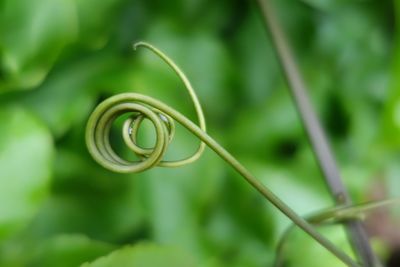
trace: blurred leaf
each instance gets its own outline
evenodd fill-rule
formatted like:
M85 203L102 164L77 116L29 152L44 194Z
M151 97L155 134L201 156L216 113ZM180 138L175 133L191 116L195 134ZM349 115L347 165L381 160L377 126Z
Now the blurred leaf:
M0 239L11 235L29 222L40 206L43 202L47 194L48 187L51 169L51 163L53 152L52 139L47 129L34 117L22 108L2 106L0 109L0 138L0 168L1 172L0 179Z
M104 46L108 40L110 35L111 30L114 26L117 18L119 9L121 4L126 1L120 0L105 0L101 1L91 0L75 0L76 4L78 20L79 30L79 41L83 43L91 48L99 48ZM95 8L97 12L93 12L93 8Z
M306 235L305 233L296 231L298 232L294 233L293 232L286 245L287 249L285 255L287 266L298 266L317 267L321 266L328 267L345 267L346 265L339 260L319 244ZM345 232L342 227L338 226L334 227L331 226L326 228L320 228L321 233L334 243L336 245L350 255L352 254Z
M314 8L319 9L325 11L330 10L340 5L341 4L347 3L350 1L338 0L301 0L301 2L303 2L313 7Z
M41 0L35 1L13 0L5 0L0 6L0 78L0 93L7 90L31 88L41 83L64 48L75 39L77 30L75 4L69 0Z
M395 41L395 45L393 55L390 85L390 88L388 96L388 100L385 106L385 112L383 118L383 122L382 141L388 148L393 149L393 148L398 149L400 146L400 74L400 61L398 60L400 57L400 38L398 35L400 31L399 27L397 27L397 35ZM398 21L397 22L397 26L400 25L399 21L400 15L400 4L396 1L396 13Z
M93 260L112 251L115 248L109 244L93 241L86 237L79 235L60 235L43 242L33 249L32 257L29 261L28 267L51 267L55 266L60 267L65 267L78 266L85 262Z
M388 148L393 149L398 149L400 146L400 95L399 93L400 91L398 87L398 82L394 81L396 83L392 86L393 88L389 102L386 106L386 110L385 114L383 118L384 122L383 129L383 137L382 141Z
M235 51L234 58L237 65L237 83L243 85L235 90L243 90L240 93L242 105L255 105L259 104L269 97L274 91L278 90L275 83L279 82L280 69L270 40L265 32L262 22L258 16L258 14L253 14L241 25L235 38ZM257 42L249 42L255 35L260 40Z
M344 75L339 84L335 84L333 89L338 90L346 90L346 95L353 96L355 100L359 99L365 95L377 96L381 98L386 86L387 74L387 61L391 55L388 52L390 48L389 38L382 29L385 25L380 18L386 16L382 7L373 16L369 4L358 5L354 4L346 5L324 17L320 20L320 24L317 29L316 40L317 48L321 55L326 60L333 62L329 69L332 82L340 75ZM325 68L330 65L326 64Z
M115 247L109 244L91 240L84 236L78 234L66 235L62 234L46 239L38 239L34 240L23 238L18 238L2 246L0 252L0 262L1 266L13 267L20 266L27 266L32 267L36 266L51 267L55 266L60 267L78 266L83 263L97 258L111 252Z
M225 180L217 200L210 210L205 220L206 230L205 234L209 245L209 254L218 256L215 257L225 264L221 266L248 266L246 267L267 266L271 262L272 256L271 252L275 226L273 220L271 220L271 208L265 200L259 194L237 175L230 175ZM256 218L253 214L257 214Z
M53 235L63 233L83 233L91 238L116 243L129 243L139 238L148 237L147 225L143 225L143 215L142 204L139 198L143 196L136 193L141 189L134 187L132 183L125 186L123 190L114 190L107 193L103 192L89 191L87 187L81 193L77 187L74 193L69 187L65 186L65 191L56 196L49 199L35 218L29 228L29 235L35 238L47 238ZM115 176L108 178L122 179L122 177ZM68 177L71 179L75 177Z
M360 166L353 164L344 165L341 169L342 177L347 189L351 196L354 203L364 203L370 200L370 196L366 193L371 190L372 185L376 179L376 176L380 168L376 168L373 163L368 165L364 164L360 164Z
M41 86L37 90L26 93L21 96L17 96L12 100L22 102L45 121L57 139L68 131L72 126L83 122L88 116L97 97L96 92L103 88L96 81L101 77L109 70L115 67L118 63L118 58L110 55L106 52L93 55L89 55L69 62L69 64L55 69Z
M107 256L100 258L93 262L84 264L82 267L105 267L124 266L147 267L157 267L161 266L170 267L185 267L196 266L191 258L187 254L180 250L171 247L161 246L149 243L145 243L134 246L123 248L115 251Z
M229 143L233 148L241 153L240 157L262 158L277 161L286 161L294 158L300 147L306 140L304 135L304 131L289 94L285 88L279 87L263 100L258 100L259 104L255 104L242 109L240 113L236 117L232 128L229 132ZM266 125L266 127L257 127L260 125Z

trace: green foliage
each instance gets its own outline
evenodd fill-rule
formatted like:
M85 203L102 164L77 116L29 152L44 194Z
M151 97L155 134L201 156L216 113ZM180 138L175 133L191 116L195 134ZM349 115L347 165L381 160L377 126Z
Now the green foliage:
M147 52L132 52L132 41L147 40L167 53L184 70L197 92L204 109L209 133L237 157L266 185L302 215L327 207L331 202L284 81L271 44L254 5L249 1L239 1L43 0L2 0L0 8L0 266L80 266L123 266L143 261L147 266L211 266L268 266L272 264L276 242L289 221L269 205L209 150L195 164L175 169L155 169L139 174L114 174L97 165L88 154L84 140L86 121L95 105L106 97L121 92L136 92L150 95L167 103L196 121L196 115L178 80L163 63ZM287 30L314 103L332 142L346 184L356 202L370 200L378 187L388 196L398 196L398 156L400 120L399 65L400 46L397 26L392 21L399 16L400 5L392 1L274 0L279 16ZM286 255L289 266L341 266L333 257L298 230L289 241ZM177 125L177 133L166 155L167 159L181 158L192 153L199 141ZM339 246L348 246L341 227L332 227L323 232ZM132 157L124 147L116 124L111 133L114 147L123 155ZM139 132L139 142L151 145L153 136L150 128ZM390 249L382 238L382 256Z
M51 159L53 155L53 147L50 133L43 124L21 107L7 106L0 107L0 129L1 133L0 146L0 165L1 173L0 180L1 184L0 191L0 234L0 241L15 233L23 227L27 225L43 203L47 195L51 169Z
M83 262L89 260L93 260L104 254L108 253L114 249L111 245L99 242L92 241L85 237L77 235L64 235L54 237L43 242L33 249L32 255L27 265L40 267L47 266L59 266L61 267L78 266Z
M1 5L0 18L1 52L1 70L2 74L1 91L17 89L23 89L35 87L42 82L48 72L55 62L61 51L73 40L77 30L75 21L72 19L75 15L75 7L70 1L62 0L43 0L34 2L28 2L21 0L15 1L4 1Z
M132 247L126 247L118 250L107 256L100 258L92 263L82 265L82 267L104 267L122 266L155 267L161 266L170 267L189 267L196 266L189 257L177 249L176 249L149 244L139 244Z
M80 266L82 262L93 260L103 255L111 252L116 247L105 243L91 240L84 236L83 235L58 235L40 242L27 242L23 243L19 242L10 242L2 248L0 263L3 266L30 266L45 267L58 266L63 267L76 266ZM23 253L25 257L17 257Z

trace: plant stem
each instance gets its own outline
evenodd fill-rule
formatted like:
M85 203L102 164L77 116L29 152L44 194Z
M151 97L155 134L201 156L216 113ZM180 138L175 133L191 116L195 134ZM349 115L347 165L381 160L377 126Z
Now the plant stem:
M354 260L331 242L320 234L315 228L297 214L278 197L260 182L237 160L203 130L203 125L198 126L179 112L165 104L151 97L135 93L123 93L109 98L98 105L91 115L88 121L86 135L86 140L89 151L96 161L103 166L113 171L124 173L125 172L136 172L143 171L155 166L180 166L179 161L172 165L162 161L162 157L167 148L167 144L169 139L168 122L163 118L171 118L179 123L196 136L213 150L224 160L234 168L251 185L263 196L297 225L349 267L361 267ZM133 119L128 119L128 123L135 122L139 116L144 116L152 122L155 128L157 136L155 145L151 152L145 155L143 154L140 161L130 162L122 159L114 152L108 140L111 127L114 120L123 113L134 113ZM150 49L163 59L166 63L176 71L183 81L187 80L183 73L179 70L175 64L170 64L171 60L158 50L152 46L142 42L140 45ZM196 104L197 97L192 90L191 97L196 99L192 101ZM131 145L134 140L126 140L126 142Z
M352 219L358 218L365 213L369 212L376 209L391 205L396 205L400 204L400 198L395 198L393 199L388 199L359 204L348 206L338 206L324 210L318 212L305 217L306 221L310 223L315 226L327 224L332 224L343 223L343 221L354 220ZM294 229L295 225L291 224L283 233L280 238L277 245L276 249L274 267L281 267L284 261L284 253L285 245L288 239L290 234Z
M242 165L229 153L220 145L199 127L183 115L162 102L148 96L134 93L123 93L109 98L100 104L95 110L89 120L87 128L87 143L91 154L100 164L114 171L121 172L130 172L130 169L118 169L122 166L117 165L118 162L103 162L110 159L104 158L104 154L98 151L98 147L102 147L103 145L96 144L96 140L92 142L92 137L99 131L98 127L104 127L104 123L96 123L97 117L109 111L111 106L117 107L126 103L139 103L144 106L148 106L156 109L169 116L179 123L196 136L213 150L224 160L230 165L241 175L260 193L270 202L290 219L295 224L302 229L344 263L351 267L361 267L350 258L350 257L319 233L305 220L298 215L279 198L274 194L260 182ZM153 164L149 164L150 167L156 166ZM103 136L98 140L104 140Z
M333 197L336 204L341 205L345 204L349 206L352 202L343 183L332 152L324 132L308 98L306 87L282 28L269 1L271 0L257 0L265 23L268 28L289 86L292 95L315 153L318 162L325 179L327 185ZM365 267L372 267L381 265L373 252L364 228L360 220L355 219L347 222L345 225L353 248L357 256Z

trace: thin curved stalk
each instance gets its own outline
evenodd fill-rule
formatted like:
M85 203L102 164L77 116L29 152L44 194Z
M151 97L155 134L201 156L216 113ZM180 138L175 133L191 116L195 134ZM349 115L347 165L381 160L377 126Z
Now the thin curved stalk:
M319 211L306 217L305 220L311 224L317 226L328 224L332 225L335 224L339 224L349 220L360 219L367 213L375 209L391 205L396 205L400 204L400 198L396 198L392 199L388 199L366 203L353 205L339 206ZM292 224L283 232L280 238L277 245L276 249L274 267L282 267L284 260L284 253L285 245L296 225Z
M351 205L352 201L343 183L333 154L326 136L308 97L306 85L303 79L299 68L297 65L289 43L277 17L270 0L257 0L262 16L271 36L280 63L294 101L315 154L317 162L323 175L328 188L336 204L341 205L345 204ZM365 267L375 267L382 265L374 253L369 243L367 234L363 226L359 220L346 221L345 227L347 231L349 240L357 257Z
M204 131L204 127L199 127L179 112L165 104L151 97L135 93L124 93L108 98L96 107L88 121L86 135L86 140L89 152L99 164L113 171L123 173L143 171L156 166L180 166L182 162L189 163L184 160L171 165L162 160L171 139L172 129L172 124L174 120L179 123L196 136L205 144L213 150L225 161L230 165L251 185L263 196L298 226L348 266L353 267L361 266L355 262L345 253L315 230L309 223L298 215L278 197L260 182L236 159ZM131 117L126 121L124 129L129 130L129 134L123 134L125 143L139 155L140 160L131 162L123 159L116 154L109 143L109 133L114 120L123 113L131 113ZM142 149L136 142L137 129L144 117L153 123L157 135L155 146L149 150ZM197 97L184 74L169 58L156 48L141 41L138 45L147 48L163 59L178 75L187 87L194 103L198 103ZM197 114L201 123L202 112L201 108L197 108L201 115Z

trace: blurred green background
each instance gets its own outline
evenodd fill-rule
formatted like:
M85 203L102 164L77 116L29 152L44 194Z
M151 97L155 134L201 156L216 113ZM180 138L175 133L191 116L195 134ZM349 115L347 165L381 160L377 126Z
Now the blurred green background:
M302 216L333 204L327 191L288 91L269 38L263 25L256 5L251 1L163 0L0 0L0 266L77 266L90 261L86 266L202 266L206 267L235 266L271 266L278 237L290 222L270 205L211 151L207 150L200 160L188 166L175 169L156 168L141 174L124 175L111 173L95 163L87 152L84 137L85 122L96 104L107 97L122 92L137 92L157 97L196 121L193 107L180 82L166 65L147 50L132 51L132 41L146 40L168 54L187 74L198 94L205 112L209 133L230 151L262 181ZM400 5L397 1L359 0L276 0L274 5L287 32L310 91L311 97L331 141L346 184L356 203L400 195L400 32L396 19L400 14ZM381 258L392 262L400 247L399 208L391 208L369 214L366 223L374 247ZM298 229L290 238L285 255L288 266L315 266L336 267L342 264ZM180 158L196 148L199 141L179 127L166 158ZM322 227L322 232L338 245L349 251L342 227ZM117 141L121 130L115 129L112 135ZM143 133L143 142L150 142ZM111 256L95 260L112 252Z

